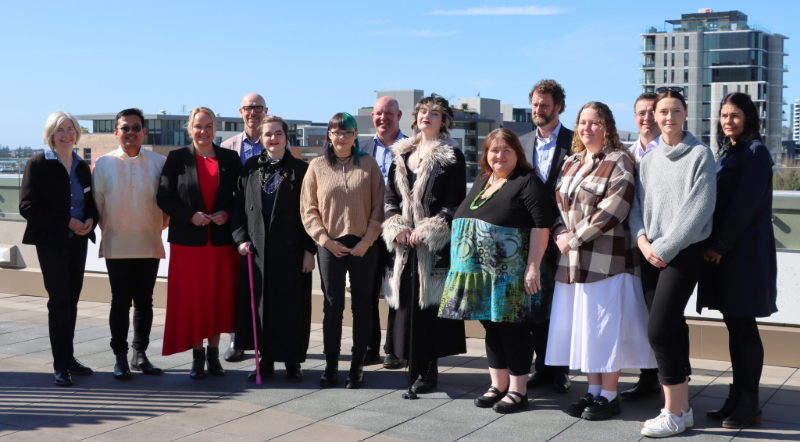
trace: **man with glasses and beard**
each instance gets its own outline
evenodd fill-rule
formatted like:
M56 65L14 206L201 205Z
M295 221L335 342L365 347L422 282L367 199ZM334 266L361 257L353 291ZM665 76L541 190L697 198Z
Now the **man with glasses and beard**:
M140 109L126 109L117 114L114 132L120 148L97 159L92 176L93 195L99 215L98 223L102 233L98 257L105 258L112 295L109 323L111 334L111 346L115 355L114 377L119 380L131 379L131 369L150 375L162 374L162 370L151 363L146 355L153 318L153 293L160 261L166 257L161 234L168 224L168 218L157 205L156 196L162 169L167 158L142 147L146 131L145 119ZM129 314L132 301L134 307L133 324L134 332L132 344L133 354L129 365L127 360L128 346Z
M552 201L553 209L557 211L555 196L560 174L565 158L569 155L574 132L560 124L559 115L565 111L565 93L560 84L553 80L545 79L538 82L528 95L532 106L532 118L536 128L531 132L519 138L528 161L535 168L538 175L545 184ZM527 383L529 390L550 381L558 392L570 391L569 367L556 367L544 366L554 285L554 276L560 252L551 236L542 264L542 289L536 299L532 300L532 324L531 329L535 355L534 370Z
M265 104L265 100L261 95L254 93L249 93L243 97L239 111L243 119L245 127L243 133L237 135L221 143L220 147L236 151L239 155L243 165L252 157L260 155L264 148L260 138L259 130L258 129L260 124L267 115L268 109ZM224 357L227 362L236 362L242 359L244 355L244 350L235 349L235 333L231 333L230 345ZM242 265L247 265L243 257Z

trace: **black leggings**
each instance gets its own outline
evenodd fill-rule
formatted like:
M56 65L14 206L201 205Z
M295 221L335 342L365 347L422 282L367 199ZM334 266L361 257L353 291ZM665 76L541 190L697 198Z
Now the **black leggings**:
M740 389L752 392L757 392L763 367L764 355L764 350L755 318L751 317L740 317L723 315L729 334L729 347L732 365L733 377L733 384Z
M489 368L497 369L508 369L510 374L514 376L529 375L533 356L533 346L530 334L530 323L500 323L484 320L480 320L486 331L485 336L485 344Z
M695 243L680 251L676 257L663 269L656 268L646 261L641 263L642 285L650 315L648 323L648 336L658 364L658 377L661 384L668 386L682 384L691 373L691 365L689 359L689 329L684 316L685 308L703 269L703 243Z
M346 275L349 271L351 287L351 308L353 316L353 341L352 354L362 354L366 352L371 333L372 321L372 294L377 257L377 250L374 243L362 257L347 255L339 258L322 246L318 246L318 261L322 288L325 298L323 306L323 332L324 354L329 355L340 355L342 327L345 302ZM348 235L335 240L352 249L362 239L353 235Z

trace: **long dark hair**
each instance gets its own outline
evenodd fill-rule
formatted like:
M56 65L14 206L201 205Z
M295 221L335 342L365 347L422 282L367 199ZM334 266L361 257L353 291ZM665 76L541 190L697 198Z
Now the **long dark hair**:
M723 108L726 104L734 105L741 110L744 114L745 119L743 131L737 138L737 146L743 146L753 140L763 141L760 135L760 120L757 109L755 105L748 94L737 92L733 92L725 96L720 103L720 116ZM724 151L732 146L730 138L724 134L720 119L718 115L717 124L716 123L718 155L721 155Z
M357 123L355 119L351 114L345 112L341 112L334 115L329 122L326 134L326 140L322 149L322 153L327 162L331 165L336 165L336 160L333 145L329 135L330 131L337 129L346 131L351 130L357 130ZM351 153L353 157L353 164L357 166L359 163L359 157L365 152L361 152L358 138L356 137Z

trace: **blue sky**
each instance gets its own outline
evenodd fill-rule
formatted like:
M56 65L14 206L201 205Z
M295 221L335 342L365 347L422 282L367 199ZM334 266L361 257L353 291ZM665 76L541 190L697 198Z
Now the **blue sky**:
M789 103L800 97L800 63L792 63L800 54L800 34L794 34L800 20L800 2L795 0L741 1L711 1L629 2L565 1L551 4L512 0L479 1L265 2L172 1L100 2L16 2L1 0L0 53L3 90L0 94L0 145L42 147L41 135L45 118L54 110L66 110L76 114L118 111L134 105L151 114L163 109L178 114L182 107L207 106L225 116L236 116L241 97L250 91L264 94L271 113L290 119L308 119L325 122L337 111L356 112L359 107L371 106L377 89L421 89L451 98L481 96L525 107L530 87L541 78L556 78L567 90L567 109L561 120L572 126L578 107L590 100L604 101L616 112L619 129L635 130L630 104L640 92L640 36L647 25L663 26L663 22L706 6L716 11L741 10L753 21L790 38L785 45L790 73L785 74L784 98Z

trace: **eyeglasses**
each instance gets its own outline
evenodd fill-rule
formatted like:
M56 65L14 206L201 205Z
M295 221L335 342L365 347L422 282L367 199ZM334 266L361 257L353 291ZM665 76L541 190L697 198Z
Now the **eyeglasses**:
M134 133L138 133L142 130L142 126L138 125L134 125L133 127L124 126L117 128L120 130L124 133L127 133L132 131Z
M683 94L684 90L682 87L661 87L656 89L656 93L659 94L664 92L669 91L675 92Z
M654 111L650 110L652 111L643 111L635 112L635 116L642 120L645 120L649 118L654 118Z
M241 109L248 113L260 113L264 111L264 106L245 106L241 108Z
M338 131L329 131L329 135L330 134L332 138L341 138L350 139L354 138L355 134L355 131L351 130L349 131L342 132Z

